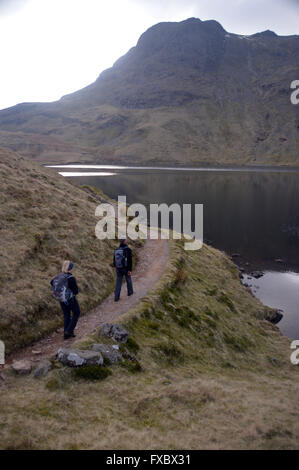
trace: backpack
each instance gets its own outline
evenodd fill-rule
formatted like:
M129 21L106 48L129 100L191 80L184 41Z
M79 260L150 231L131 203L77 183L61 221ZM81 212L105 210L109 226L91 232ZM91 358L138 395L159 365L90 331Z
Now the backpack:
M126 249L120 247L115 250L115 256L114 254L115 260L115 267L118 269L122 269L127 267L127 262Z
M68 280L71 276L65 273L59 273L53 280L53 297L57 300L63 303L67 304L69 300L73 297L73 293L69 287L68 284Z

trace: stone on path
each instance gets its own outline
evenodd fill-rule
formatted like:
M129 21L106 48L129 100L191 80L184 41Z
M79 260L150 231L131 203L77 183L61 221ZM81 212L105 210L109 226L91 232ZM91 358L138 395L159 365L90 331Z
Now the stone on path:
M31 362L27 360L20 360L18 361L14 361L11 366L15 373L19 375L26 375L31 373L32 367Z

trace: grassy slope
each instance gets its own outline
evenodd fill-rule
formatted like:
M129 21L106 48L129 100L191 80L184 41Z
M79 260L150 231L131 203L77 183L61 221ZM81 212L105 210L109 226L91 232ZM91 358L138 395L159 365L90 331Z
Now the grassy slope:
M156 288L137 307L122 318L133 339L132 347L139 345L137 356L143 370L138 373L127 365L110 368L114 374L103 382L74 381L70 371L62 368L52 371L48 377L39 381L29 378L6 381L9 392L5 409L1 411L2 430L1 445L5 448L131 449L228 448L270 449L275 448L297 448L299 434L298 369L289 362L289 341L281 335L278 328L263 320L265 309L240 282L236 266L221 252L206 246L198 252L184 252L180 242L171 242L171 257L166 274ZM78 342L78 346L87 348L93 341L98 341L96 334Z
M160 107L152 109L124 109L106 104L87 108L83 114L84 101L77 111L62 103L56 116L50 122L44 115L39 115L34 119L26 121L17 131L0 130L0 143L38 161L48 163L90 163L141 164L222 165L281 165L298 166L297 139L298 129L293 127L298 107L292 106L289 101L289 97L279 97L279 102L263 101L247 105L225 101L220 108L218 103L198 101L186 106ZM271 122L265 122L264 116L271 113ZM71 122L64 124L64 118Z
M55 173L8 151L0 149L0 175L1 181L0 202L1 255L0 260L0 338L5 341L8 353L23 345L27 344L59 326L62 320L59 304L52 299L49 281L60 271L62 259L72 259L75 264L75 273L81 292L79 297L82 313L98 304L112 289L113 271L110 266L115 242L109 240L101 241L96 238L94 231L97 220L94 214L97 201L91 194L71 184Z

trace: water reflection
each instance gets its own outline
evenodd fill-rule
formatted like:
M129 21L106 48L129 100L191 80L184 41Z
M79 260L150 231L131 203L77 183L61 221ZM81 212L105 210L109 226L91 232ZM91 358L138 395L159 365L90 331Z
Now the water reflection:
M88 184L99 188L114 199L119 195L126 195L129 203L138 202L147 205L152 203L204 203L204 237L216 247L230 254L237 253L241 255L235 260L245 266L255 267L279 270L286 268L299 271L298 249L299 245L299 172L269 172L201 171L139 170L127 170L125 171L113 171L113 178L97 174L81 172L75 179L77 184Z
M284 310L284 315L278 326L285 335L293 339L299 339L299 314L298 303L299 281L299 274L288 272L283 273L277 272L266 272L261 278L257 279L244 275L244 282L248 284L252 290L255 296L259 298L263 304L274 308Z

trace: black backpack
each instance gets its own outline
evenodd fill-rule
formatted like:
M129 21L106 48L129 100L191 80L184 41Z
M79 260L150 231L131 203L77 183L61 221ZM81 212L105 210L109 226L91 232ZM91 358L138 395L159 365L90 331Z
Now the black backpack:
M70 274L64 273L59 273L53 280L52 287L53 285L53 297L60 302L65 303L67 304L69 300L73 297L73 293L69 287L68 284L68 280L71 276Z
M115 250L114 258L115 260L115 267L118 269L122 269L127 267L127 257L126 252L127 252L126 248L125 248L120 247Z

